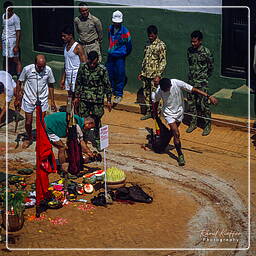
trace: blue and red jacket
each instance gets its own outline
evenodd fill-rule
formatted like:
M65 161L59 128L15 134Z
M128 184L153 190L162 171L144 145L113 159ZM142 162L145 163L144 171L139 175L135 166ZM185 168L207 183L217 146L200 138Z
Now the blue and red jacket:
M109 46L108 50L108 54L113 57L124 57L130 54L130 53L132 49L131 37L130 33L126 27L122 25L121 26L119 30L114 34L114 26L112 25L110 25L108 29Z

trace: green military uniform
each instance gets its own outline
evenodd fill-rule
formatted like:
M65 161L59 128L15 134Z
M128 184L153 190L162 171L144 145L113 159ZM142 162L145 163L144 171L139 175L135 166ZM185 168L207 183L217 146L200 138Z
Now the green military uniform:
M142 63L141 78L143 82L143 90L146 107L146 115L151 114L151 93L156 90L156 86L153 83L153 79L158 76L161 77L162 74L166 66L167 61L166 60L166 46L164 42L162 41L157 37L152 43L146 46L145 45L143 62Z
M112 102L111 101L112 91L110 82L109 81L108 74L106 69L104 65L99 64L95 69L89 69L89 68L86 62L85 64L81 64L77 75L75 91L75 97L80 99L78 108L78 112L79 116L84 117L90 116L95 119L94 137L95 141L95 145L99 150L100 142L99 133L99 129L101 126L101 118L104 113L104 97L106 94L108 101ZM86 131L84 131L86 137Z
M208 78L212 75L213 69L213 61L214 63L213 57L209 49L201 45L196 50L192 47L188 48L187 55L188 62L189 64L188 83L194 87L207 93L208 95ZM199 114L207 118L211 118L211 114L208 99L202 95L192 94L187 95L189 110L192 115L192 120L190 126L187 130L188 133L193 130L197 125L197 115ZM205 127L210 128L211 123L209 119L205 119Z
M79 43L83 46L85 54L86 54L87 56L90 51L95 51L98 53L99 57L99 61L100 63L102 59L101 52L101 45L103 38L103 31L101 22L98 18L94 16L89 13L89 14L86 20L81 14L78 18L77 16L74 20L74 23L76 30L79 35Z

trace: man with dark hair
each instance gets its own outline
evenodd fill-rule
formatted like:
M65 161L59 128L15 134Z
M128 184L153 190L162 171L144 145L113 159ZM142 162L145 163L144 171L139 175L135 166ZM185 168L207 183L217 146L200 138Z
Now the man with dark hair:
M16 64L16 75L19 76L22 70L22 67L19 54L20 50L20 40L21 34L20 19L14 12L12 7L13 3L9 1L6 1L3 6L5 12L2 17L3 30L2 35L2 54L4 58L3 61L3 66L5 67L6 60L4 59L8 58L8 72L12 74L13 76L12 68L12 64Z
M182 90L186 90L188 92L192 94L200 95L210 101L211 103L216 104L217 100L212 96L209 95L205 92L193 87L190 85L180 80L174 79L162 78L159 82L160 85L155 92L152 93L153 107L153 116L157 116L157 110L160 99L164 100L163 101L163 105L162 112L164 117L170 128L170 132L171 132L174 138L174 143L176 150L178 154L178 164L181 166L185 165L185 161L184 156L181 150L180 134L178 128L183 118L184 110L184 103ZM155 80L156 86L158 80Z
M123 14L118 10L112 13L112 22L113 24L109 26L108 31L109 46L108 51L108 57L106 65L107 67L114 97L113 103L118 104L122 100L124 87L126 82L126 76L125 65L126 57L130 54L132 50L131 35L128 29L122 24L123 20Z
M159 39L158 34L158 28L154 25L150 25L147 29L147 33L149 41L149 45L146 45L144 51L144 57L142 63L142 69L137 79L143 81L143 91L146 107L146 111L145 115L140 120L145 120L151 117L151 93L156 90L155 84L154 86L153 80L156 78L160 79L165 69L167 63L166 58L166 46L164 42Z
M101 46L103 38L103 31L101 21L96 17L91 14L87 4L83 2L82 1L79 5L80 9L79 7L80 16L76 17L74 21L75 28L79 36L79 43L83 46L85 54L88 55L89 52L94 51L92 50L97 51L97 52L99 56L99 62L103 61L102 60L101 51Z
M36 106L37 99L39 99L41 103L43 118L48 108L48 95L50 95L51 103L51 107L52 111L57 111L54 99L54 86L55 80L52 71L50 67L46 65L46 59L44 55L37 55L35 58L35 63L28 65L24 67L18 81L17 82L16 95L21 95L21 85L24 84L24 90L23 97L18 97L15 101L15 106L19 111L20 107L25 113L25 129L27 133L27 137L23 143L22 148L27 148L31 145L33 141L32 135L32 131L33 111L35 110Z
M6 95L6 99L0 113L0 124L5 122L2 120L6 112L6 102L7 100L7 110L8 110L10 103L14 95L16 96L16 83L12 78L12 77L9 73L4 71L0 71L0 94L5 93Z
M64 65L64 72L60 83L60 87L67 90L70 95L74 92L77 73L80 65L80 63L84 63L86 62L86 58L83 47L79 44L80 43L75 42L73 35L73 30L71 26L67 26L63 28L61 37L65 44L64 53L65 62Z
M191 42L192 46L188 48L187 56L189 67L188 79L188 83L197 88L207 93L208 93L208 78L212 75L213 69L213 57L209 49L202 45L203 34L199 31L195 31L191 33ZM189 126L186 131L186 132L190 133L197 128L197 118L198 114L205 117L205 124L204 129L202 135L206 136L210 133L211 129L211 114L209 104L207 99L199 95L188 94L188 105L190 113L192 114L192 118Z
M91 51L88 55L87 63L81 64L77 75L75 91L75 95L74 104L77 105L78 103L78 116L87 118L85 117L91 116L95 120L94 139L93 145L100 151L100 146L99 129L101 126L101 119L104 113L104 96L107 95L107 107L110 113L111 109L111 87L106 68L102 65L98 63L99 59L98 53L95 51Z
M67 136L67 124L66 113L64 112L59 112L48 115L44 118L46 126L46 131L51 142L54 147L58 148L58 158L60 162L60 164L62 164L67 161L66 160L66 154L65 152L67 147L61 139L62 138L66 138ZM90 149L87 144L87 143L88 142L83 139L83 134L82 130L86 131L91 129L91 128L95 127L95 123L93 118L89 117L85 118L82 118L76 115L74 115L75 120L76 122L76 126L77 136L83 152L90 157L94 157L95 155Z

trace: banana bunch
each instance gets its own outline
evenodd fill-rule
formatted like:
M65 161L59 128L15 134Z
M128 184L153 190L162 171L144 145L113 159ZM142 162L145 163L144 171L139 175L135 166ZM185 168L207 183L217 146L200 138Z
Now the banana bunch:
M126 176L123 170L120 169L116 167L112 167L107 169L106 176L107 182L114 182L123 180L127 177Z

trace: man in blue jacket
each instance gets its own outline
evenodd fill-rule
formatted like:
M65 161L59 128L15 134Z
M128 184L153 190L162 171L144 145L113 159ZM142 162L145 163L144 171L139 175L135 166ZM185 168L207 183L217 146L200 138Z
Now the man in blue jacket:
M112 86L112 90L114 97L113 103L118 104L122 100L126 77L125 70L125 60L127 56L131 53L132 48L131 37L130 33L126 27L122 25L123 19L123 14L118 10L113 13L112 18L113 24L109 26L108 31L109 44L108 53L108 57L106 65L108 70L109 76L110 81Z

